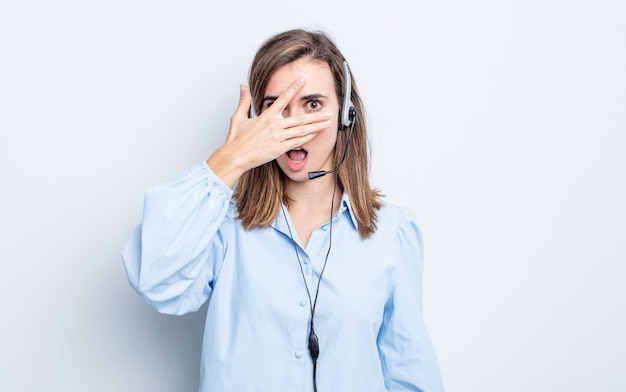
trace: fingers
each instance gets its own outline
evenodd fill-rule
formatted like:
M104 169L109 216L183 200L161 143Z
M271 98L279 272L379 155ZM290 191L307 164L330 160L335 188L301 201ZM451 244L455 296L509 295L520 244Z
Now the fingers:
M282 144L282 153L286 152L295 148L300 147L304 145L311 140L316 136L317 132L315 133L293 138L286 141Z
M296 147L302 146L311 140L320 132L329 129L331 122L328 118L323 120L319 120L302 125L299 125L284 129L281 136L282 140L281 146L283 151L287 151ZM326 116L317 116L320 118L324 118Z
M280 95L272 104L266 111L271 113L274 115L280 115L292 99L303 86L306 82L304 77L300 77L295 81L284 91Z
M240 84L240 93L238 105L234 115L236 117L241 117L248 118L248 112L250 108L251 101L251 97L249 89L245 84Z
M309 113L285 118L282 121L282 126L286 129L319 122L327 121L332 117L332 113L328 112L323 112L321 113Z

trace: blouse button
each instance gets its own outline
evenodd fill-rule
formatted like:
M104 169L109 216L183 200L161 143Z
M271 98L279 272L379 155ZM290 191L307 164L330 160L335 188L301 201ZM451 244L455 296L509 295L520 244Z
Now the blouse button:
M303 263L306 264L310 263L309 262L309 258L308 257L304 257L303 259Z
M327 231L328 229L328 224L326 224L321 227L321 228L323 231Z
M302 352L298 351L296 352L295 353L295 357L297 358L301 358L302 356Z
M300 306L302 307L306 306L307 302L306 299L302 299L300 302Z

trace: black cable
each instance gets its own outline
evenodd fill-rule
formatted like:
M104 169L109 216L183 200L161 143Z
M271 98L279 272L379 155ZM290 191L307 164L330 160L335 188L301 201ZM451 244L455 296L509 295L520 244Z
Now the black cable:
M350 112L353 117L352 122L350 126L350 130L346 141L346 145L343 153L341 158L339 162L333 169L326 171L317 171L308 173L309 180L311 180L333 173L337 172L343 164L346 158L353 132L356 121L356 112L352 107Z
M314 301L312 301L310 292L303 269L302 263L299 257L298 249L293 236L282 201L282 198L274 181L274 177L271 176L277 194L280 200L280 205L296 255L309 300L311 315L309 341L308 347L313 363L313 382L314 392L317 392L316 377L317 360L319 356L319 340L314 330L314 315L316 307L320 285L323 274L325 270L332 245L332 232L333 220L334 202L338 180L336 175L332 196L330 213L329 234L329 245L321 272L317 284Z

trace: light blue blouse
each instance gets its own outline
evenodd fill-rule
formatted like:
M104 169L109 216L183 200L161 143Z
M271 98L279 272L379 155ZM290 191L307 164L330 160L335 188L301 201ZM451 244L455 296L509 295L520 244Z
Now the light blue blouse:
M244 230L238 218L232 191L202 162L172 181L149 189L145 194L143 223L137 226L123 251L122 257L131 286L152 306L162 313L179 314L196 311L209 299L203 342L200 392L312 391L312 361L307 348L311 315L309 299L287 225L281 212L270 227ZM415 218L409 210L385 204L378 212L377 231L367 240L360 237L348 197L344 194L332 225L332 247L320 286L314 320L320 348L317 370L317 384L319 392L443 391L438 362L422 318L422 282L423 254L421 233ZM305 249L301 245L288 215L312 299L329 245L329 223L316 228Z

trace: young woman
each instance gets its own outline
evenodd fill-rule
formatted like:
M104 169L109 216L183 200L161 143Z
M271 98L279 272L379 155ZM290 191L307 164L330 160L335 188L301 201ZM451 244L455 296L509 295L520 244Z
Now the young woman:
M366 125L363 106L346 62L334 43L323 33L292 29L268 39L257 52L250 70L250 88L241 85L239 104L232 118L226 142L207 159L168 183L156 186L146 191L143 222L136 227L122 255L131 286L152 306L163 313L180 314L195 311L210 299L204 334L200 391L443 391L437 360L422 319L422 239L416 220L409 210L384 203L379 192L370 186Z

